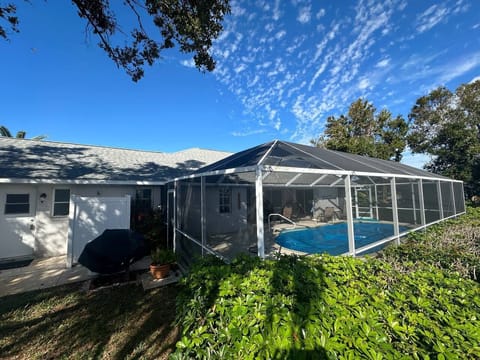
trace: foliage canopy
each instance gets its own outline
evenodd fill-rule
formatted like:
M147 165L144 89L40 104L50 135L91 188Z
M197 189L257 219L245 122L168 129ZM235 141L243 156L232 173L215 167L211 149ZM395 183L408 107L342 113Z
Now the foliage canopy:
M12 138L13 137L12 134L6 126L0 125L0 136ZM26 132L22 130L20 131L18 131L15 137L15 138L20 139L25 139L26 137ZM40 135L32 138L32 140L42 140L46 138L46 136L44 135Z
M347 115L340 115L339 117L331 116L327 118L326 127L324 133L317 139L311 141L314 145L328 149L335 150L378 158L382 159L400 161L406 145L405 137L408 130L408 124L401 116L393 117L391 113L386 108L376 113L376 108L366 100L358 99L350 105L349 110Z
M201 1L189 0L126 0L112 5L109 0L71 0L77 9L78 15L87 21L87 30L100 38L99 45L115 63L119 67L123 68L133 81L137 81L144 76L144 65L152 65L159 59L163 50L174 47L176 42L181 52L194 54L193 58L197 68L202 71L212 71L215 67L215 62L210 53L213 40L218 37L223 29L222 23L224 16L230 12L229 0L205 0ZM14 32L18 32L19 19L16 15L16 6L12 2L5 5L0 5L0 19L7 25L0 24L0 36L8 40L8 29ZM122 36L119 40L118 34L128 25L119 21L117 15L120 11L114 7L120 7L123 12L128 12L135 20L135 24L131 30L127 42ZM159 32L159 36L150 36L151 31L147 31L146 19L150 19Z
M460 85L454 93L444 87L440 87L417 100L409 115L410 127L408 138L409 146L414 153L421 153L433 155L432 161L425 165L427 170L466 182L467 191L470 195L477 194L480 190L480 79L472 83Z

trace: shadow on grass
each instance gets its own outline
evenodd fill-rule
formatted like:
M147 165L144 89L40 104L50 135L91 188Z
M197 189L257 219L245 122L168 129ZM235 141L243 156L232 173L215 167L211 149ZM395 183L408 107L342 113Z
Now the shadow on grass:
M133 285L119 286L88 293L81 291L79 284L0 298L0 353L5 357L34 358L81 357L96 358L106 354L113 359L134 358L166 358L174 347L177 336L177 329L172 325L175 315L175 300L178 288L171 286L145 293L141 287Z

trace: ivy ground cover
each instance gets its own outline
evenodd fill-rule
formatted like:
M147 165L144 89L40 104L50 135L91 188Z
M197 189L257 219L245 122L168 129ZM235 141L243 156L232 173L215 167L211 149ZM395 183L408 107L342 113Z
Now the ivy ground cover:
M286 256L279 259L263 261L245 256L237 258L232 264L227 265L214 258L205 259L197 264L185 280L183 290L178 297L177 320L182 329L182 336L172 357L176 359L193 358L252 359L322 359L457 359L480 358L480 287L476 282L431 266L423 266L419 271L401 272L381 260L330 256L298 257Z

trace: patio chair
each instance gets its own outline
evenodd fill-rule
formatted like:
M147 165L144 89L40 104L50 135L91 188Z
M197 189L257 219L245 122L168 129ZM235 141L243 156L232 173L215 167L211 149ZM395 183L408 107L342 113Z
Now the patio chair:
M335 215L335 211L334 207L326 207L324 211L324 221L326 222L333 221L336 214Z
M286 204L283 209L282 211L282 215L287 218L290 219L292 219L293 212L293 208L291 204Z

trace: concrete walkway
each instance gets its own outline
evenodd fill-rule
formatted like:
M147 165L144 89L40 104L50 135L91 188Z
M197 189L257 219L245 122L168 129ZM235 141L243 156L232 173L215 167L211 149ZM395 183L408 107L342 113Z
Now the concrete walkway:
M97 274L91 272L86 268L78 264L72 268L66 268L66 256L59 256L42 259L36 259L28 266L4 270L0 270L0 298L4 296L35 290L48 288L76 282L86 281L97 276ZM153 280L150 274L145 274L140 279L144 288L147 289L167 285L178 281L182 274L174 274L173 271L170 277L160 280ZM142 270L148 269L151 262L150 256L147 256L129 266L131 271Z
M17 268L4 270L0 270L0 297L34 290L41 289L87 280L95 276L86 268L80 265L75 266L72 268L66 268L66 256L55 257L42 259L36 259L28 266Z

